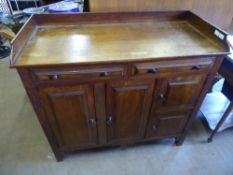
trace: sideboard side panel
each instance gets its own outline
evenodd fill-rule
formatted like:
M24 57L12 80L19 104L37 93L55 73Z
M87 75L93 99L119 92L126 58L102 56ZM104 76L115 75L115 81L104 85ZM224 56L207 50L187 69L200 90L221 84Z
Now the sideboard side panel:
M57 160L58 161L62 161L64 156L64 152L59 148L58 143L52 130L49 126L40 102L39 100L40 98L37 91L36 87L33 87L33 84L31 79L29 73L28 69L24 68L18 68L17 70L23 83L24 87L29 98L33 108L41 125L44 132L51 146Z
M222 62L224 57L222 56L220 56L215 59L215 62L206 81L201 93L199 97L188 121L189 122L187 122L182 134L178 139L177 137L176 143L177 145L181 145L183 142L186 136L188 131L190 128L192 123L195 118L198 111L199 110L202 103L205 97L212 85L212 83L215 77L216 73L218 70Z

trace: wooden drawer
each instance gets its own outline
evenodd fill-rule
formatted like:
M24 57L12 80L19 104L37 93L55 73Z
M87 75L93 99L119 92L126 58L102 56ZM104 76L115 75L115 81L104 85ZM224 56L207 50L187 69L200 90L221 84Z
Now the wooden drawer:
M31 69L33 79L36 81L49 81L68 80L73 80L71 79L80 80L87 80L100 79L119 78L123 77L125 74L125 67L124 65L121 65L117 66L105 66L79 67L57 68L45 68Z
M200 58L196 59L179 60L171 61L163 61L146 63L142 63L134 64L133 67L132 74L135 76L144 76L142 77L148 76L152 76L163 73L166 74L177 72L195 72L208 71L211 67L214 61L214 58Z
M164 114L153 116L150 117L147 127L146 136L146 138L159 137L164 136L168 136L177 135L181 133L189 117L190 113L190 111L176 112L178 111L168 114Z

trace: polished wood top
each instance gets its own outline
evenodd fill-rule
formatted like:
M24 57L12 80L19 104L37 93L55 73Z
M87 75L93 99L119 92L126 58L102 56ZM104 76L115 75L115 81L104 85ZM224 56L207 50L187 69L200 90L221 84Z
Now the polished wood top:
M69 64L90 64L120 62L153 60L167 58L196 56L210 56L225 55L229 53L229 48L226 41L227 35L224 31L208 23L190 11L166 11L162 12L152 12L96 13L66 14L43 14L33 15L27 22L12 42L11 67L32 66L60 65Z
M76 63L104 62L109 61L138 60L145 58L169 57L182 56L202 55L220 52L222 51L218 45L212 42L206 37L200 33L188 23L183 21L173 21L169 22L163 21L158 22L150 20L152 21L108 24L85 24L74 26L70 26L42 27L38 28L36 33L21 56L16 65L18 66L25 65L42 65L53 64Z

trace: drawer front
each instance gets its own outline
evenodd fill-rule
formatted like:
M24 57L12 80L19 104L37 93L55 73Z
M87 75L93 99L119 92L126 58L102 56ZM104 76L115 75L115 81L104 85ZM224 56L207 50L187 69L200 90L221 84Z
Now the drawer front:
M147 138L159 137L176 135L181 134L184 127L187 121L190 114L190 112L175 112L172 114L164 114L153 116L150 117L149 121L147 126L146 137Z
M49 81L68 80L73 80L71 79L80 80L88 80L99 79L120 78L124 76L126 71L125 72L125 68L122 64L122 66L105 66L97 67L99 66L87 67L80 67L76 68L76 67L69 68L65 68L43 69L45 68L40 69L40 68L31 70L33 79L36 81Z
M167 74L177 72L196 72L207 71L210 69L214 62L214 58L200 58L196 59L181 60L169 61L163 61L146 63L142 63L134 64L133 66L132 75L137 76L144 76L142 77L149 76L154 76L160 74Z

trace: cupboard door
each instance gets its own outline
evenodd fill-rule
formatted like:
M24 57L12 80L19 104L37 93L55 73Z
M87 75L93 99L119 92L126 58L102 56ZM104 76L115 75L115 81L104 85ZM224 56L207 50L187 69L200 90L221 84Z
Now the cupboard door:
M164 114L150 117L149 123L148 123L146 136L147 138L154 137L171 136L176 135L181 133L184 127L190 113L191 112L177 112L173 114Z
M175 110L191 109L193 108L198 97L201 91L206 78L206 74L194 74L192 75L181 75L159 80L158 84L158 89L156 92L153 108L154 112L162 110L162 111Z
M124 82L115 82L107 84L107 116L106 120L107 128L107 143L121 143L128 142L139 139L143 137L146 126L146 122L148 117L151 104L152 95L153 87L153 82L131 82L128 81Z
M80 85L78 86L70 86L44 87L39 90L42 102L43 107L49 122L61 148L65 150L65 151L87 146L96 145L97 143L97 135L95 113L94 106L94 102L93 87L88 85Z

